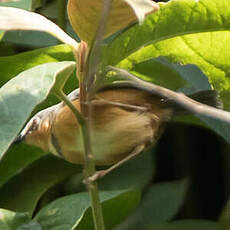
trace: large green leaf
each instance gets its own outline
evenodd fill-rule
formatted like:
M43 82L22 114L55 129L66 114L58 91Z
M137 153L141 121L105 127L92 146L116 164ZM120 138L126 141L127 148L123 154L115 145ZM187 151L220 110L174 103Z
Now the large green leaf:
M41 230L41 229L40 225L36 222L35 221L31 221L29 215L26 213L19 213L13 212L8 210L0 209L0 229L3 230L27 230L31 229L36 230Z
M230 8L228 0L202 0L198 1L190 0L175 0L161 6L161 9L157 12L148 16L141 26L137 25L133 26L115 39L104 49L104 65L116 65L125 58L132 54L136 50L151 43L152 43L178 36L197 33L219 31L225 31L230 29ZM171 46L173 50L176 47Z
M89 193L80 193L78 194L70 195L59 199L49 204L45 207L35 216L35 220L41 224L43 230L49 230L60 229L64 230L85 229L93 229L92 215L89 210L90 204ZM104 218L106 226L106 229L111 229L123 219L135 208L139 201L140 197L140 193L136 191L127 191L120 191L100 192L100 198L102 203Z
M55 85L56 81L61 81L65 82L69 76L73 71L75 67L75 62L58 62L56 63L49 63L40 65L25 71L21 73L16 77L7 82L0 90L0 118L1 116L0 125L0 157L5 152L20 130L25 122L28 118L35 107L37 105L43 101L48 95L50 91Z
M58 158L51 155L47 155L36 161L29 166L11 179L5 184L0 188L0 207L3 208L8 209L19 212L27 212L32 215L37 203L43 194L50 188L54 185L61 182L66 178L73 174L81 171L81 167L76 165L71 164L63 160Z
M117 65L122 68L133 70L138 69L140 75L149 73L143 71L139 66L145 66L142 62L146 63L151 62L152 58L163 56L167 57L171 61L186 64L192 63L197 65L204 73L208 78L210 83L221 95L226 109L230 110L230 85L228 76L230 68L229 60L230 56L230 49L229 42L230 32L228 31L230 28L230 6L227 0L220 1L216 0L201 0L197 2L190 0L182 0L180 1L172 1L162 7L160 11L155 14L149 15L142 27L137 25L127 31L112 42L105 50L105 64L110 64ZM137 50L141 45L145 44L149 46ZM153 81L158 77L151 74ZM213 52L206 52L210 50ZM133 39L135 37L138 39Z
M148 226L165 222L169 220L174 216L175 216L179 209L182 205L184 200L187 189L187 181L183 180L183 181L172 182L166 183L161 183L154 185L147 191L143 197L139 207L137 208L135 212L120 225L115 230L135 230L146 229Z
M224 103L226 109L230 109L230 95L229 91L230 87L228 75L230 70L230 62L228 61L230 57L230 47L228 42L230 37L230 32L217 32L189 35L183 36L176 38L170 39L156 43L157 44L150 45L138 51L125 60L119 64L123 68L128 68L135 70L137 66L142 64L138 64L159 56L163 56L167 57L170 61L175 62L180 62L184 64L192 63L197 65L204 73L208 78L211 85L219 92ZM207 50L212 50L212 52L207 52ZM142 70L139 68L141 75Z

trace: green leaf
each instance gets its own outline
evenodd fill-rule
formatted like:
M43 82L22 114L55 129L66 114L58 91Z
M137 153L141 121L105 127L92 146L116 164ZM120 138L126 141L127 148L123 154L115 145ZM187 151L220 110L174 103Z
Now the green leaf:
M3 230L22 230L21 226L25 225L23 224L28 224L28 223L30 220L30 218L27 213L18 213L3 209L0 209L0 229ZM42 230L38 228L35 229L34 227L34 230ZM35 227L35 222L33 224ZM39 226L37 222L36 225L38 225ZM26 230L25 227L24 229Z
M89 213L90 201L88 193L80 193L78 194L70 195L59 199L49 204L45 207L35 216L35 220L39 222L44 230L53 230L58 228L63 230L86 229L93 229L93 223L91 213ZM140 197L140 193L136 191L111 191L109 192L101 192L100 197L102 204L105 221L106 229L111 229L123 219L135 208L139 201Z
M134 188L137 189L142 189L153 179L155 170L155 154L154 150L142 153L138 156L122 165L118 168L114 170L104 177L102 178L98 181L100 190L117 190ZM124 178L121 179L121 175L124 175ZM145 165L144 169L143 165Z
M54 23L43 16L36 13L26 11L26 10L10 7L0 7L0 29L8 31L9 30L30 30L41 31L49 33L57 38L61 41L69 45L76 50L78 50L79 46L79 44Z
M3 153L8 149L10 145L35 107L44 100L55 85L56 80L65 82L69 76L73 71L75 67L75 62L59 62L57 63L49 63L40 65L25 71L21 73L16 77L7 82L0 90L0 118L1 116L0 125L0 157L2 157Z
M5 32L0 30L0 42L3 37Z
M22 143L16 145L12 145L10 148L2 158L0 162L0 187L4 184L12 177L18 173L24 168L30 164L34 161L38 159L46 153L42 152L42 150L36 147L27 145Z
M6 43L8 43L12 44L16 46L23 46L23 47L31 49L32 48L40 48L44 47L53 46L57 45L59 42L56 38L51 35L50 34L39 31L7 31L2 41Z
M133 214L126 219L123 223L116 228L116 230L136 230L145 229L147 226L155 224L162 223L171 219L176 214L183 203L187 189L187 181L183 180L181 181L171 182L165 183L161 183L154 185L148 189L142 199L140 205Z
M175 90L183 90L185 94L194 93L198 91L211 89L211 86L207 78L197 66L191 64L183 65L176 63L176 64L169 62L166 58L162 57L158 57L158 58L146 60L142 62L133 65L131 73L146 81L149 81L162 86L168 88ZM182 87L185 88L186 89L182 89Z
M143 229L144 230L196 230L200 229L207 230L221 230L221 226L217 223L212 221L204 220L197 220L193 219L195 220L185 220L177 221L159 226L154 226Z
M69 45L58 45L52 47L44 48L26 52L6 57L0 57L0 67L1 71L0 80L0 84L2 85L12 78L13 77L14 77L21 72L36 66L40 64L51 62L66 61L74 61L74 59L72 51Z
M201 0L197 1L193 0L177 0L173 1L169 1L167 4L161 6L160 10L146 17L146 19L141 26L136 25L127 30L113 41L105 48L103 61L105 66L108 65L116 65L125 58L127 57L140 48L147 45L163 40L182 35L206 32L221 31L225 31L230 29L230 7L228 1L210 0ZM170 49L176 49L172 45ZM207 48L203 50L207 52ZM138 58L137 54L134 58ZM207 53L213 53L212 51Z
M14 1L16 0L12 1L13 0L9 1L11 0L4 2L0 2L0 6L14 7L19 8L26 10L32 11L33 10L34 10L42 5L42 4L41 0L20 0Z
M39 200L44 193L50 188L54 185L61 182L66 178L73 174L81 171L81 168L79 166L71 164L63 160L58 158L51 155L47 155L36 161L12 178L5 184L0 188L0 207L20 212L28 212L31 216ZM15 191L18 193L15 196Z

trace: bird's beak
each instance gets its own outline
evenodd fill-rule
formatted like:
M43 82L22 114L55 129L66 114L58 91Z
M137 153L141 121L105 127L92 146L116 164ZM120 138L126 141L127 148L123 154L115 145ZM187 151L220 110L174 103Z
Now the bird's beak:
M17 144L23 141L25 137L25 135L20 134L14 139L13 144Z

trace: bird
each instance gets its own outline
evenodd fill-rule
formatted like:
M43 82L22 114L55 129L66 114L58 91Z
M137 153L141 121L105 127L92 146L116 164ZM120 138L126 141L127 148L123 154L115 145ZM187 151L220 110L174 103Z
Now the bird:
M95 165L103 166L117 164L132 155L138 154L149 148L155 144L161 135L165 128L165 124L170 121L173 117L187 112L177 104L158 95L150 90L138 86L133 84L117 84L104 86L96 92L92 100L91 135L91 145L93 157ZM25 126L15 140L15 143L22 142L39 147L44 151L49 152L70 162L76 164L84 164L84 148L83 139L80 126L76 118L70 109L63 101L57 104L43 110L34 115ZM217 92L213 90L204 90L188 96L197 101L220 109L221 105ZM67 96L78 111L81 112L80 95L80 89L76 89Z

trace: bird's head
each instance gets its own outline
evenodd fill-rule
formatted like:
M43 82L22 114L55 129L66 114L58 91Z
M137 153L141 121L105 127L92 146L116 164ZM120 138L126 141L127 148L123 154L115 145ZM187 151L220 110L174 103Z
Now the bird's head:
M51 126L54 108L52 107L49 108L41 111L34 115L26 125L19 135L15 139L14 143L22 142L22 141L28 144L33 145L39 147L45 151L49 151L49 145L51 130Z

